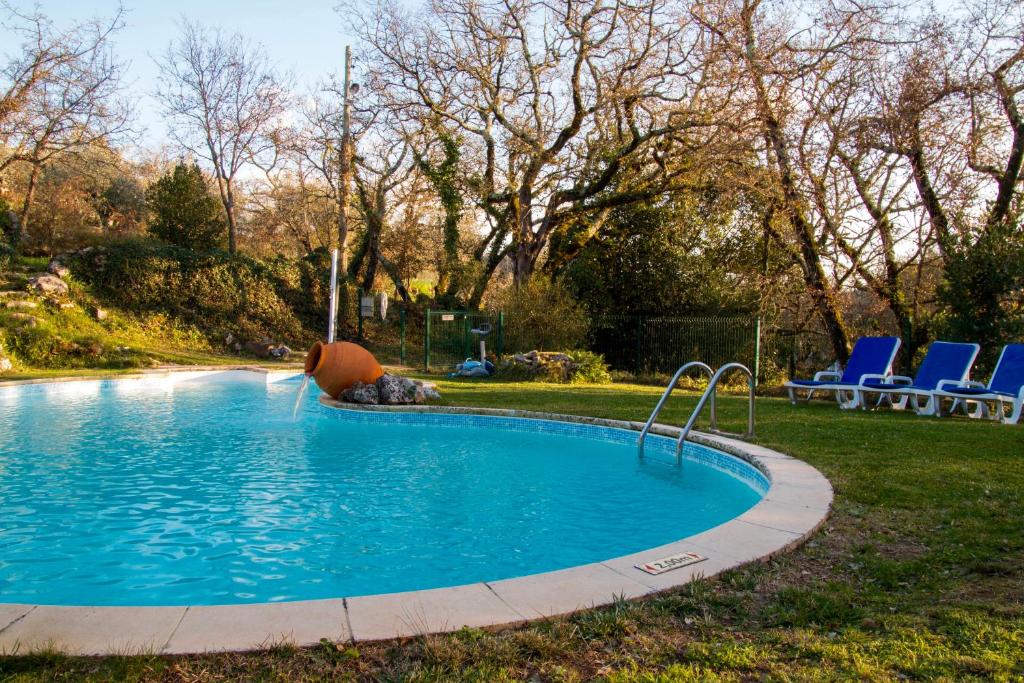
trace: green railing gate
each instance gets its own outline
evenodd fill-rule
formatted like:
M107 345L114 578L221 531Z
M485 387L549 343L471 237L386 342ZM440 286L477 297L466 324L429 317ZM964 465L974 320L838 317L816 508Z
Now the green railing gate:
M483 323L489 323L492 327L492 331L485 339L488 351L499 357L504 353L504 314L481 312L445 310L427 310L425 315L424 344L424 367L428 370L432 367L451 367L469 358L479 359L479 337L471 332Z

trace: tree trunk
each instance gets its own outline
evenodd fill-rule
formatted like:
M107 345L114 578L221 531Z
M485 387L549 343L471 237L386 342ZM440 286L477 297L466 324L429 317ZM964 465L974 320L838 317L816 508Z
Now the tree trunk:
M339 175L337 192L338 212L338 246L340 258L340 267L342 272L347 272L348 266L347 244L348 240L348 227L347 214L349 199L349 185L352 173L351 164L351 141L349 128L350 122L350 87L351 51L350 47L346 45L345 54L344 75L342 136L339 154Z
M932 226L936 233L939 250L944 262L947 262L950 256L955 250L950 229L949 222L940 200L931 182L925 162L923 148L919 134L915 131L913 147L907 155L915 184Z
M373 217L373 220L367 222L366 249L366 254L367 262L363 282L363 288L366 292L371 290L376 276L376 272L380 259L380 240L382 229L382 218L383 208L381 205L380 209L382 213Z
M381 255L379 261L382 268L392 280L398 294L406 305L411 305L411 298L408 291L403 282L397 270L393 264Z
M765 81L765 69L756 50L756 37L753 23L756 4L745 6L742 16L745 42L744 56L756 99L757 113L776 164L782 197L781 209L785 212L798 245L800 257L799 262L806 283L813 295L815 304L836 358L844 364L849 358L849 336L842 318L836 292L829 282L819 254L813 228L805 213L805 203L798 189L782 125L773 108Z
M492 276L497 267L508 253L511 247L499 248L497 241L491 256L485 264L484 271L478 278L474 286L467 305L470 310L478 310L485 292Z
M236 223L235 218L233 192L231 180L226 178L225 185L226 192L224 202L228 225L228 251L234 255L237 251Z
M517 287L527 284L533 272L533 260L531 253L533 235L532 230L532 188L524 183L513 200L514 204L512 213L515 223L516 234L513 284Z
M23 199L22 206L13 227L12 247L15 253L20 252L20 246L29 224L29 215L37 186L38 175L40 168L39 164L33 163L31 169L28 180L26 191Z

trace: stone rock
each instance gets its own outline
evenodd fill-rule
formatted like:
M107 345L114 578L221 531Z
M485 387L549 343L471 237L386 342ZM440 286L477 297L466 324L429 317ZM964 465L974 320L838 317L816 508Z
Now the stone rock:
M422 404L429 400L441 399L435 384L425 384L421 381L394 375L386 374L376 380L380 404L396 405Z
M259 357L266 358L270 358L270 350L275 346L268 341L263 341L255 342L251 341L245 343L244 347L246 352Z
M70 292L67 283L57 276L47 273L33 275L28 281L29 285L39 293L46 295L65 296Z
M10 300L5 303L5 307L9 309L19 309L28 310L37 308L38 304L34 302L25 300Z
M355 384L342 392L339 398L343 401L352 403L367 404L378 404L380 400L378 388L377 384L367 384L357 381Z
M4 373L9 372L13 369L13 364L11 360L4 356L0 354L0 373Z
M13 313L8 316L12 319L20 321L22 327L33 328L38 327L38 319L30 314L24 313Z
M94 316L97 321L102 321L106 320L109 316L108 311L99 307L94 307L92 312Z
M441 400L441 395L435 384L419 382L424 403L427 400ZM419 404L421 401L417 401Z
M15 290L6 290L4 291L0 291L0 298L19 297L23 296L26 292Z
M554 352L540 352L535 350L525 354L514 354L511 363L514 367L521 369L532 375L545 375L553 380L564 381L569 379L577 366L574 360L567 354Z
M68 310L74 309L77 307L76 304L69 302L61 302L58 307L62 310Z
M70 275L70 269L55 258L50 260L47 269L48 272L62 279Z
M247 352L262 358L285 359L291 353L291 349L283 344L271 342L268 338L257 342L248 342L243 346Z
M389 374L385 374L376 380L381 404L396 405L412 404L416 402L417 386L415 380Z

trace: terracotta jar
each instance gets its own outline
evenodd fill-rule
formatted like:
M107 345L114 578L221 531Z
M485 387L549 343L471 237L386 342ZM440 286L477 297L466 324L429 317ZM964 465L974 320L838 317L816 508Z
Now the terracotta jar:
M356 344L347 342L335 342L328 344L316 342L310 349L305 358L305 372L313 377L317 385L323 392L336 399L342 392L358 381L368 384L373 383L385 373L373 355L364 348Z

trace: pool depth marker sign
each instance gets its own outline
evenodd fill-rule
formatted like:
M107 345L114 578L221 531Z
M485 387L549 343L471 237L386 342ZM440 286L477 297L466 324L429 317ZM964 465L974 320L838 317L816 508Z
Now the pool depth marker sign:
M670 556L649 562L635 565L635 568L639 569L649 574L656 575L706 560L707 558L693 552L687 552Z

